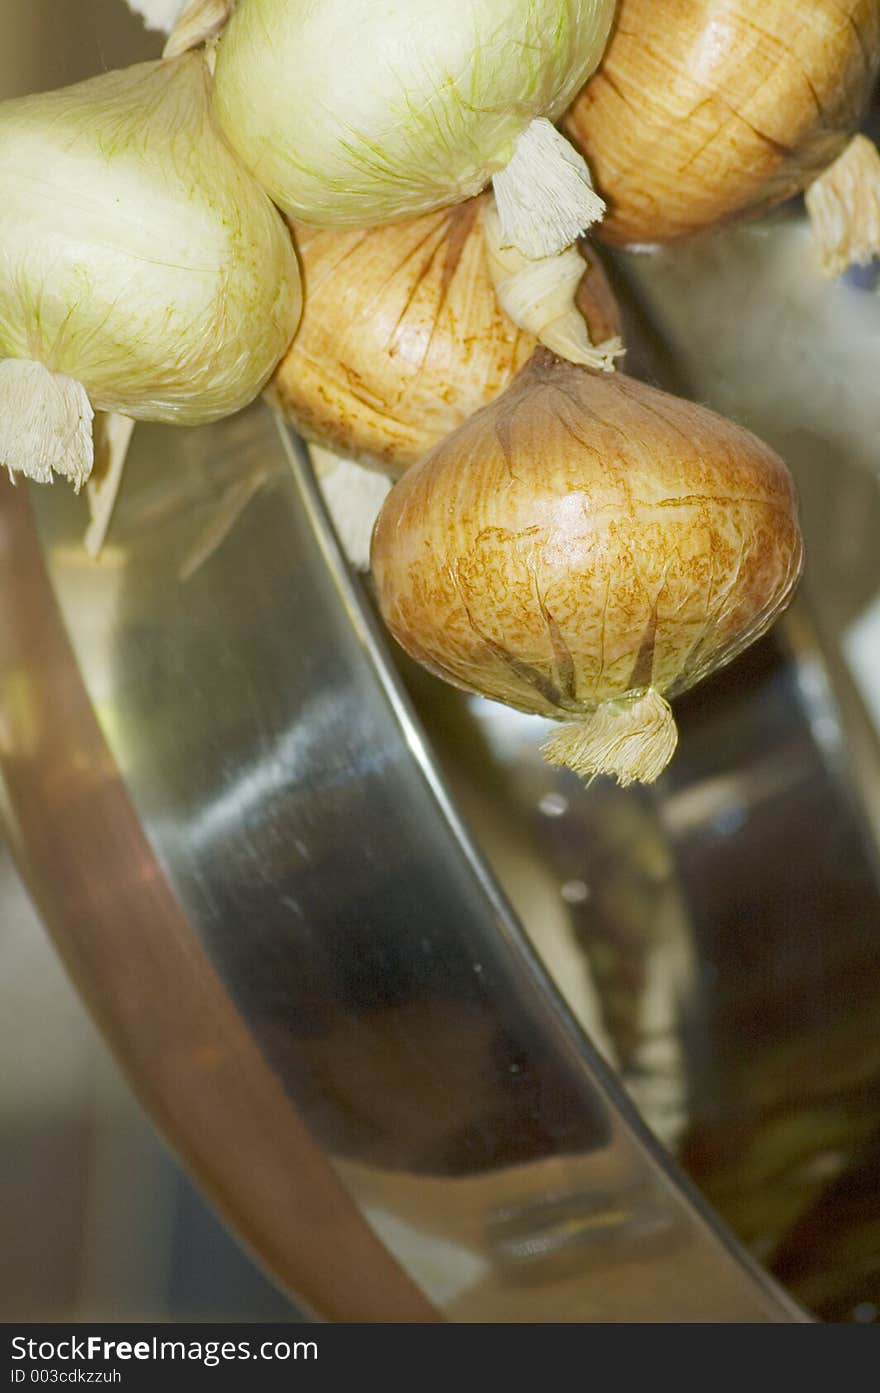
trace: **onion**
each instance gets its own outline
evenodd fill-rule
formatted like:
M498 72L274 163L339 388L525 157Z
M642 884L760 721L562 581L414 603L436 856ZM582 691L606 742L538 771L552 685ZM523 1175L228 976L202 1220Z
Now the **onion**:
M506 240L534 258L562 250L603 212L584 163L552 125L600 60L613 17L615 0L336 0L240 0L219 42L214 90L217 114L230 142L285 213L293 219L324 226L361 227L399 221L474 196L493 178Z
M486 195L456 206L372 231L319 230L295 225L305 284L305 308L298 333L272 380L269 396L304 436L343 456L397 475L507 386L535 349L539 334L567 322L566 306L557 304L552 287L513 307L532 327L523 331L499 308L484 245L484 229L492 208ZM620 324L616 305L598 261L585 262L574 249L561 256L575 258L578 312L573 311L571 280L563 280L563 294L583 333L584 353L590 347L584 321L597 341L613 340L611 351L618 351ZM527 263L540 275L548 263ZM603 353L592 350L594 362L601 363ZM565 278L570 263L558 260Z
M565 132L590 160L598 187L610 206L600 235L618 244L670 241L738 215L759 213L806 188L836 160L861 122L880 63L880 6L876 0L692 0L621 0L618 22L601 69L576 99L563 121ZM864 211L856 199L845 214L858 252ZM880 210L880 162L866 176ZM830 265L834 256L823 241Z
M295 331L301 307L300 275L289 232L263 192L232 153L211 120L207 68L201 54L188 54L171 62L142 64L61 90L0 104L0 247L0 464L44 482L61 473L80 487L93 466L92 415L97 410L186 425L210 422L241 408L259 393Z
M379 516L372 545L372 568L382 615L396 640L428 669L459 687L565 723L544 747L550 762L568 766L585 776L612 774L622 783L654 780L673 754L677 736L668 701L732 658L766 630L787 602L799 575L802 553L793 484L780 458L751 434L708 411L625 377L583 370L540 349L508 390L436 447L393 488Z

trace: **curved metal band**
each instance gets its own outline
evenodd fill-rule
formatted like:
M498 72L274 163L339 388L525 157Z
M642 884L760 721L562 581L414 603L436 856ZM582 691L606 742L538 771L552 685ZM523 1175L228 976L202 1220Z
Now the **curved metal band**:
M299 444L288 435L283 452L269 414L261 408L222 428L192 433L139 428L110 548L97 568L82 558L77 503L59 488L37 496L45 566L65 616L62 624L20 494L2 491L2 607L3 768L15 846L60 949L144 1102L224 1213L275 1274L321 1315L343 1320L429 1320L440 1310L452 1320L797 1320L803 1317L718 1224L644 1128L551 985L453 809L410 708L389 667L364 597L344 566ZM241 488L252 499L233 531L185 582L208 529L216 543L218 499Z

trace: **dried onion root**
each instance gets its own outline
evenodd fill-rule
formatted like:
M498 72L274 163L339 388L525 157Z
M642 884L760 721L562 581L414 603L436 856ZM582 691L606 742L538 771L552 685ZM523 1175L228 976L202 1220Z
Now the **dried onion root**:
M829 169L811 185L806 194L806 204L826 275L836 277L851 265L866 266L880 254L880 153L875 145L864 136L857 134Z
M754 436L713 413L627 378L582 369L540 349L506 392L437 446L392 489L373 533L372 566L381 612L391 632L413 658L458 687L564 722L546 744L547 758L588 778L601 772L625 783L654 781L675 751L676 731L668 699L694 685L762 634L789 601L800 572L802 552L793 485L781 460Z

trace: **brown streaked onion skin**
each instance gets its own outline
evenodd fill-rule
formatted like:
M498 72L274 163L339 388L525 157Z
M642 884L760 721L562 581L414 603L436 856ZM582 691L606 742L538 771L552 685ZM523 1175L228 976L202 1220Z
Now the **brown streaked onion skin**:
M382 615L394 636L415 659L452 684L531 712L568 720L642 690L672 696L687 689L763 633L789 600L800 573L802 550L793 484L781 460L753 435L707 410L618 374L598 374L564 362L540 350L503 396L465 423L404 476L387 498L373 535L372 566Z
M739 215L754 215L803 190L837 158L861 122L880 63L880 5L874 0L642 0L621 0L616 28L601 67L572 104L562 123L565 132L586 157L609 210L596 235L614 243L645 243L677 239Z
M456 206L394 225L361 232L295 226L304 276L305 306L298 335L273 376L269 396L306 437L344 457L399 475L470 415L501 393L532 354L537 340L516 326L499 307L488 269L482 228L486 195ZM621 332L616 303L597 260L591 255L577 299L596 343Z

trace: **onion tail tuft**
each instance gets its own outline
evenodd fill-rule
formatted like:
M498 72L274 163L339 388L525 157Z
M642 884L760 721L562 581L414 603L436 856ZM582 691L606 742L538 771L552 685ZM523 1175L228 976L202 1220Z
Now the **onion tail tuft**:
M834 279L852 265L866 266L880 254L880 151L865 135L855 135L837 160L807 189L805 199L813 233L819 248L824 273Z
M601 774L615 777L624 788L634 782L653 783L670 761L677 745L678 734L671 708L657 690L651 687L599 703L594 712L579 721L564 722L543 744L542 753L549 764L569 768L582 777L589 779Z
M51 483L55 474L68 478L78 492L91 474L94 458L92 427L94 412L85 389L81 383L66 375L52 372L34 360L8 358L0 361L0 467L5 467L12 478L17 472L42 483Z
M189 0L178 17L163 51L164 59L172 59L217 37L230 17L233 0Z
M494 175L493 184L501 227L502 245L515 247L527 257L537 259L562 252L605 213L605 204L593 188L589 170L584 160L546 118L540 117L533 120L517 140L512 157L504 169Z

